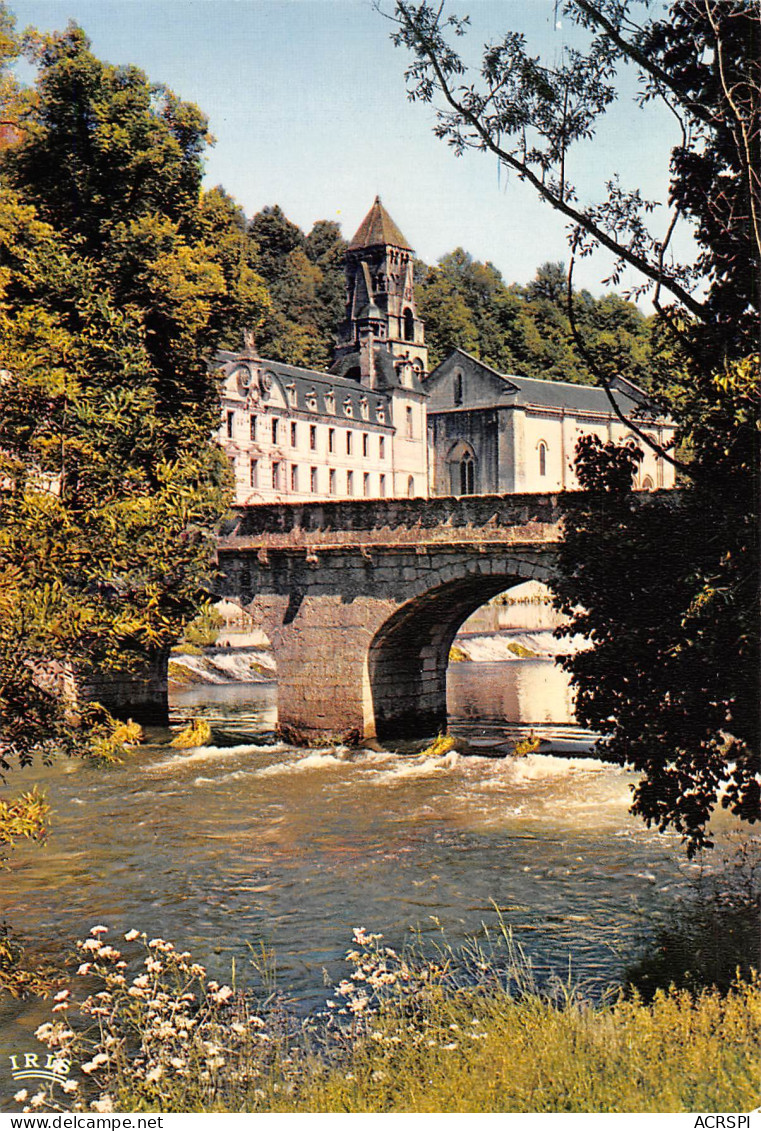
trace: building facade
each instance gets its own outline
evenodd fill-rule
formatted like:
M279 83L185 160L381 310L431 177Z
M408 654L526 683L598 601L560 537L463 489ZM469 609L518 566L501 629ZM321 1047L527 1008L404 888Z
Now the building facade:
M502 374L463 351L457 350L432 372L426 384L431 495L573 491L578 485L574 464L576 444L581 436L593 434L605 442L634 442L644 452L635 483L636 489L649 490L674 487L674 467L645 446L617 416L603 388ZM623 416L661 447L667 449L674 435L674 424L664 416L642 390L620 377L611 391Z
M334 363L329 372L313 371L258 357L251 339L241 353L221 353L216 360L222 374L222 418L220 437L235 475L236 503L360 497L427 497L428 479L424 378L428 375L423 326L417 315L412 279L411 249L377 197L348 249L346 260L347 303L345 320L339 328Z
M414 293L412 249L377 197L346 251L346 315L338 329L333 366L325 373L260 358L250 335L242 352L221 352L215 360L221 374L222 417L219 438L233 467L236 504L339 498L371 498L557 491L577 487L573 463L578 437L592 433L607 441L637 440L616 414L602 388L502 374L459 349L429 374L424 326L418 315ZM640 389L620 378L613 394L623 415L664 448L673 437L674 426ZM673 467L646 447L635 486L648 490L674 486Z

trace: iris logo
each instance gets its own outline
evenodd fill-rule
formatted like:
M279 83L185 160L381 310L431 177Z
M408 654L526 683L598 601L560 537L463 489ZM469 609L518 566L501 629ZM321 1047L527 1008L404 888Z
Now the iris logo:
M72 1064L69 1060L51 1053L45 1055L37 1053L18 1053L9 1055L11 1067L11 1077L15 1081L40 1080L55 1084L62 1084L66 1082Z

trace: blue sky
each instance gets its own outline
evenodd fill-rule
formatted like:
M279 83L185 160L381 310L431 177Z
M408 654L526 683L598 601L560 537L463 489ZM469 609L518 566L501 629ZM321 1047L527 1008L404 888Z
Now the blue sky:
M21 28L29 23L45 30L63 27L70 18L82 24L97 54L112 63L134 63L206 112L217 141L207 158L207 183L224 185L250 215L275 202L306 231L318 219L337 219L347 237L352 236L377 192L417 253L429 263L459 245L478 258L494 262L508 282L528 282L541 262L567 258L564 221L535 199L532 191L498 170L495 158L475 153L458 158L432 134L433 109L407 100L404 77L407 55L389 42L391 26L368 0L15 0L9 0ZM616 106L593 143L578 150L571 163L571 175L589 200L602 196L605 179L618 171L626 188L639 187L645 196L665 199L668 149L675 136L667 112L635 110L629 98ZM476 61L476 48L510 30L523 30L536 52L552 58L577 32L558 16L554 0L449 0L448 11L471 14L473 27L465 47ZM581 262L575 280L599 294L609 262ZM393 0L381 0L388 12Z

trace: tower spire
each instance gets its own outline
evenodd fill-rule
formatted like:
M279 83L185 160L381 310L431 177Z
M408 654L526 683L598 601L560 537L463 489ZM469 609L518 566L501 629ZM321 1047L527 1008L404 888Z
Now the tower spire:
M333 370L373 385L376 379L376 367L366 365L367 348L382 351L388 361L378 370L389 375L392 383L398 378L399 382L419 382L428 369L423 322L417 316L413 275L412 248L382 203L378 195L347 248L345 263L347 294L346 318L340 327Z

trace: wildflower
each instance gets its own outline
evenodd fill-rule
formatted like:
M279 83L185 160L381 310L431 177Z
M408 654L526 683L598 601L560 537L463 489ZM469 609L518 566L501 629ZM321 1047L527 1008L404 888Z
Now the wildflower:
M190 966L190 973L199 978L205 977L206 973L206 968L199 964L195 963Z
M100 949L100 944L97 938L90 938L82 942L77 942L77 947L83 950L92 952Z
M169 1062L172 1067L179 1071L187 1066L187 1062L184 1058L178 1057L172 1057Z
M133 928L124 934L125 941L132 941L139 937L139 932Z
M450 1043L441 1045L441 1049L449 1051L455 1050L459 1047L457 1042L452 1042Z
M106 945L99 948L97 952L97 957L111 960L115 960L121 957L121 953L110 945Z
M102 925L97 925L92 927L89 933L97 938L97 937L103 934L108 933L109 927Z
M217 991L210 994L212 1001L216 1004L221 1004L233 997L234 993L231 987L224 985Z
M65 1000L70 997L70 990L66 989L63 989L54 995L53 1000L57 1002Z
M378 1082L382 1081L386 1079L386 1073L380 1070L376 1070L372 1072L371 1077L373 1081Z
M133 980L133 986L143 989L147 988L150 984L150 980L147 974L137 975Z
M41 1090L33 1096L29 1102L32 1107L41 1107L45 1100L45 1092Z
M21 1103L27 1100L28 1096L28 1091L25 1089L23 1089L16 1093L15 1093L13 1098L17 1102Z
M56 1013L65 1011L69 1009L69 1003L66 1001L62 1001L57 1004L53 1006L51 1012Z
M146 959L144 964L150 973L161 973L163 970L163 964L149 957Z
M233 1022L230 1027L235 1034L239 1036L243 1036L247 1031L245 1026L238 1022Z
M77 1080L68 1079L61 1084L62 1091L67 1094L72 1094L77 1090L79 1086Z
M76 972L78 975L85 976L89 974L89 973L92 968L92 962L81 963Z
M113 1100L111 1096L107 1094L103 1094L99 1100L92 1101L90 1105L91 1110L100 1113L110 1113L114 1111Z
M212 1070L220 1067L224 1066L225 1062L224 1057L215 1057L207 1059L206 1063L208 1068Z
M250 1018L249 1024L257 1028L261 1029L266 1027L266 1023L260 1016L254 1016Z
M145 1076L146 1083L155 1083L159 1081L163 1075L163 1067L160 1065L155 1065Z

